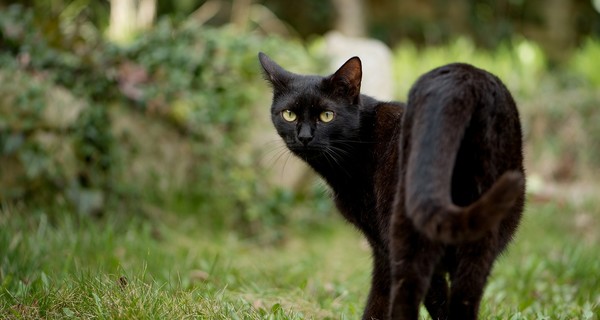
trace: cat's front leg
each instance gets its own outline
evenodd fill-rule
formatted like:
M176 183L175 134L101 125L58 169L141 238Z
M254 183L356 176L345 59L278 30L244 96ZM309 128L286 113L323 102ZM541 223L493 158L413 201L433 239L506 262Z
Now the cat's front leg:
M382 320L388 319L388 315L390 294L390 286L391 278L389 264L389 253L381 251L375 249L373 255L373 269L371 287L366 307L362 319L365 320L369 320L373 319Z

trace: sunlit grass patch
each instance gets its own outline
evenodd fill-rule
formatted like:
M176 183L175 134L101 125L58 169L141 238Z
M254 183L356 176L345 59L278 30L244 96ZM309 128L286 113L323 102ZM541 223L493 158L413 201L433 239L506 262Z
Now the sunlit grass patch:
M183 222L172 224L176 216L164 216L166 223L154 223L133 219L126 221L109 217L99 220L72 216L67 212L52 224L44 213L25 214L16 210L3 210L0 216L1 237L0 250L5 253L0 274L0 318L63 318L67 317L86 318L153 318L262 319L271 317L275 319L330 318L338 314L359 314L362 308L363 292L351 290L352 286L347 284L349 279L368 280L368 251L361 247L358 235L349 229L345 232L324 232L305 242L300 236L278 246L265 246L222 230L218 232L202 226L198 221L182 217ZM325 259L324 254L329 249L334 251L331 256L339 256L340 260ZM361 266L358 270L345 268L347 260Z
M600 278L596 276L600 271L599 243L587 241L588 235L580 229L577 218L588 205L577 206L569 203L561 205L553 203L530 204L525 214L523 223L513 244L508 253L498 261L486 291L483 312L495 316L499 319L513 318L518 319L596 319L600 310ZM590 223L600 223L600 211L596 209L590 213Z
M3 209L0 214L0 250L3 254L0 272L0 318L19 319L108 318L293 319L359 319L368 293L371 263L367 246L356 230L337 218L329 218L326 228L307 229L289 228L285 242L268 245L226 230L213 230L198 217L164 212L152 218L119 218L110 215L101 219L82 218L66 212L60 217L52 218L41 212L25 212L18 209ZM600 217L596 200L542 202L532 196L517 236L506 254L497 261L482 303L481 319L598 319L600 300L600 273L599 244L595 236Z

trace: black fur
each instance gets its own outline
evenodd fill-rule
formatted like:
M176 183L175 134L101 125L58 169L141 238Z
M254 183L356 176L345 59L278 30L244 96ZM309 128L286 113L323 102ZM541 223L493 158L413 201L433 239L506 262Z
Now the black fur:
M373 268L371 288L363 319L417 319L419 305L423 301L433 319L475 319L488 275L495 259L511 239L520 219L524 201L524 178L522 162L522 138L517 110L511 95L497 78L486 72L465 64L452 64L434 70L422 76L411 90L408 103L382 102L360 94L361 62L357 57L351 58L337 71L329 77L297 75L285 70L261 53L259 58L267 79L273 86L272 120L277 131L291 151L311 166L331 186L336 206L345 218L361 230L371 245L373 253ZM319 116L325 111L334 112L333 120L325 123ZM293 121L285 120L282 114L286 109L294 113Z

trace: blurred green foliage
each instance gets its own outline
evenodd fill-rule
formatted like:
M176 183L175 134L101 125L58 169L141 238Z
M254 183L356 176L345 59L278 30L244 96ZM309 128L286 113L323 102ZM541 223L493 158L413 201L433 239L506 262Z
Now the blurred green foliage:
M419 76L434 68L448 63L457 62L468 63L491 72L501 78L509 87L512 93L522 97L529 97L538 92L538 87L540 79L548 74L546 58L540 47L535 43L521 39L505 43L493 51L488 51L477 48L473 42L467 38L459 38L446 45L442 46L433 46L421 49L407 41L394 49L394 72L399 89L397 93L399 99L405 100L409 89Z
M438 66L453 62L466 62L495 74L502 80L513 94L519 108L524 131L527 165L529 174L541 176L546 181L572 182L579 179L594 179L600 167L600 144L597 138L600 133L600 110L597 106L600 99L600 80L596 71L600 69L600 46L596 40L589 40L575 52L566 63L569 67L562 70L551 69L546 54L536 43L523 39L514 39L499 46L496 50L490 51L477 48L473 41L466 38L459 38L447 45L419 48L407 41L394 49L394 73L397 86L397 99L405 100L409 89L420 75Z
M570 67L573 72L578 75L582 75L589 84L597 88L600 88L600 39L588 38L579 50L575 52L571 60Z
M355 0L362 4L367 36L379 39L391 46L397 46L409 41L420 47L449 44L458 37L468 37L481 48L495 49L511 40L517 35L523 35L538 42L553 59L556 50L567 52L588 38L600 36L600 14L594 8L591 0L554 1L554 2L518 0L460 0L448 1L432 0L428 1L414 0ZM270 9L281 19L287 23L305 39L310 39L334 28L340 9L332 5L332 1L309 0L303 2L301 6L290 6L286 0L255 0ZM556 58L563 59L561 55L557 54Z
M267 238L276 239L281 236L292 204L325 197L322 190L309 190L310 196L279 189L269 184L266 169L260 164L264 157L253 145L254 129L264 125L264 112L268 107L268 89L260 74L256 56L257 51L266 51L284 66L292 66L297 73L322 73L322 62L298 42L246 31L227 25L216 28L198 24L191 19L164 17L151 29L138 35L132 42L121 46L105 41L100 26L103 20L89 13L87 9L68 6L63 12L48 8L48 16L40 15L40 5L33 9L13 4L0 13L0 202L24 202L36 205L56 204L70 206L82 214L99 214L115 207L124 207L130 212L144 211L147 203L182 211L199 213L215 226L226 226L250 234L268 233ZM568 63L569 69L560 73L550 70L547 56L537 43L520 38L503 42L493 51L481 50L470 38L458 38L445 45L424 47L405 40L393 50L398 99L404 100L409 88L419 75L442 64L459 61L468 62L498 75L516 96L522 113L530 159L541 166L537 171L551 178L570 180L585 176L600 166L597 137L600 131L597 108L600 66L598 41L589 40L573 54ZM307 223L317 221L330 208L318 200ZM174 153L169 157L160 156L147 146L175 145L162 153ZM162 183L178 170L184 172L180 183ZM160 139L164 132L174 133ZM177 157L185 157L189 166ZM162 130L154 131L156 122Z
M139 201L169 202L173 199L190 204L173 204L201 214L213 223L232 226L241 231L257 234L264 232L267 225L282 225L286 219L283 213L298 197L268 185L259 154L252 147L253 110L269 108L264 93L266 86L259 71L256 55L261 50L279 52L281 60L314 70L318 65L300 44L271 37L267 39L252 33L240 35L240 31L227 27L216 29L186 21L176 24L166 19L128 45L120 47L102 40L101 36L88 34L92 29L64 30L58 25L54 28L43 28L52 22L34 19L31 11L16 5L0 13L0 40L4 46L0 56L2 84L0 88L0 159L3 163L1 201L19 201L45 203L68 203L83 213L101 213L112 205L132 204ZM174 190L129 180L130 160L124 156L128 141L121 141L114 127L116 109L132 109L134 117L156 121L176 132L191 146L190 158L193 163L184 182ZM52 98L67 88L69 97L58 101ZM140 140L144 140L145 131L132 131ZM176 167L180 163L163 163L168 174L170 165ZM15 167L9 178L8 163ZM70 41L76 38L90 41Z

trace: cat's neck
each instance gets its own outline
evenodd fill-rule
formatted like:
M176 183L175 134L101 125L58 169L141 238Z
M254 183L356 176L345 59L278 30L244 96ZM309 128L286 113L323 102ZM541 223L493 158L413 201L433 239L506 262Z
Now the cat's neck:
M390 211L391 205L389 201L379 204L377 199L381 194L382 186L395 184L396 175L390 174L398 171L397 164L401 118L404 108L404 104L395 102L383 102L364 96L361 101L360 110L361 122L359 139L350 145L346 154L336 163L321 161L313 167L326 181L332 189L336 205L344 217L362 231L370 242L379 248L387 248L387 241L381 236L386 234L388 217L384 216ZM380 218L374 218L363 213L370 212ZM373 208L377 208L377 212L373 212Z

